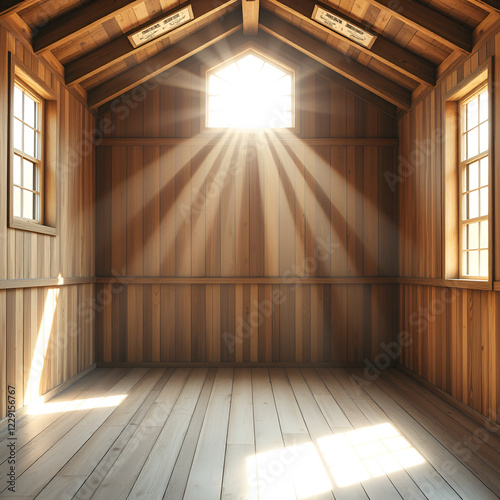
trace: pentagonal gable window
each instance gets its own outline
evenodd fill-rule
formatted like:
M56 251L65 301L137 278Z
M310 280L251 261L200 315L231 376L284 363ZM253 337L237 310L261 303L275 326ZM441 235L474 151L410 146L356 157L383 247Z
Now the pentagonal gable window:
M253 50L249 50L225 63L211 69L207 73L207 108L206 112L208 128L233 128L248 129L271 128L294 128L294 71L272 60Z

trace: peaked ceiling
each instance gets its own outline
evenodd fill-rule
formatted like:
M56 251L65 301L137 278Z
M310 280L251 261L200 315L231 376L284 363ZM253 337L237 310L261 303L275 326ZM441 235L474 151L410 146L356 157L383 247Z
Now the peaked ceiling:
M96 108L177 65L224 39L228 45L237 46L243 38L270 45L270 38L309 56L311 67L333 71L401 109L408 109L413 99L434 84L441 74L467 56L484 37L500 27L500 0L331 0L324 3L311 0L189 0L185 2L169 0L4 0L0 4L0 20L16 30L32 43L34 50L58 70L65 81L87 99L90 107ZM369 49L313 20L312 16L316 5L377 37ZM189 5L194 19L138 47L134 47L128 37Z

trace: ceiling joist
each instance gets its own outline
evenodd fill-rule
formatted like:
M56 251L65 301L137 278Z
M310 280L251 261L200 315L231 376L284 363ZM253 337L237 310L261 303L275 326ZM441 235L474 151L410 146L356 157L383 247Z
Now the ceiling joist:
M65 67L65 79L67 84L74 84L92 76L121 60L131 55L148 47L149 44L158 42L170 36L174 33L178 34L183 31L191 29L189 23L136 48L133 47L128 38L129 35L146 28L157 21L166 17L178 11L184 6L191 5L195 21L211 18L216 19L220 11L237 2L237 0L232 0L220 1L214 8L214 4L205 0L193 0L183 3L167 12L163 13L157 18L150 20L106 44L83 56L69 63Z
M411 103L411 93L406 89L355 61L349 60L341 53L327 46L319 40L284 21L268 12L263 11L260 15L260 26L263 30L340 74L404 110L409 110Z
M245 35L256 35L258 31L259 13L259 0L242 0L243 27L243 31Z
M72 10L65 14L52 20L45 25L38 28L38 32L33 39L33 46L35 53L39 53L45 50L50 50L70 39L78 36L84 31L89 29L119 14L123 11L131 8L138 4L144 0L94 0L76 9Z
M91 90L88 94L88 103L90 108L95 108L139 85L155 77L169 68L181 62L240 29L242 25L242 13L237 9L220 21L213 23L143 62L129 70Z
M470 53L472 50L472 31L465 26L421 3L411 0L369 0L372 5L388 10L392 16L427 35L454 50L458 50L463 53ZM498 3L498 0L490 0L490 1Z
M320 29L325 33L332 36L373 57L395 70L406 75L416 81L428 85L435 85L437 69L435 65L414 53L379 35L377 37L371 48L365 47L322 25L312 20L313 9L316 4L335 15L339 16L348 22L365 30L366 28L362 27L356 21L328 6L319 2L307 0L271 0L271 3L302 19L305 23Z

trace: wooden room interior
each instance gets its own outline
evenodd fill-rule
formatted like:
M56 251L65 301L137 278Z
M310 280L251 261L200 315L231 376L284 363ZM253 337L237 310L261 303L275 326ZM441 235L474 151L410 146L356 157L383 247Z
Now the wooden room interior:
M500 98L496 95L500 74L500 0L1 0L0 15L0 497L23 499L324 499L351 500L500 499L500 222L495 200L500 199L500 156L495 155Z

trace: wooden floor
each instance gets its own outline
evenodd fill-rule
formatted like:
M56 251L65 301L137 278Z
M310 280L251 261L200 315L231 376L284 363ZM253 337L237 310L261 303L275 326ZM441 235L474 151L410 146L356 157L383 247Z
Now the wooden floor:
M0 432L0 489L2 498L49 499L122 499L131 498L160 499L317 499L453 499L482 500L500 498L500 439L397 370L388 370L369 384L360 372L337 369L232 369L178 368L174 369L101 369L94 371L52 400L18 421L16 433L16 494L5 491L8 468L6 431Z

